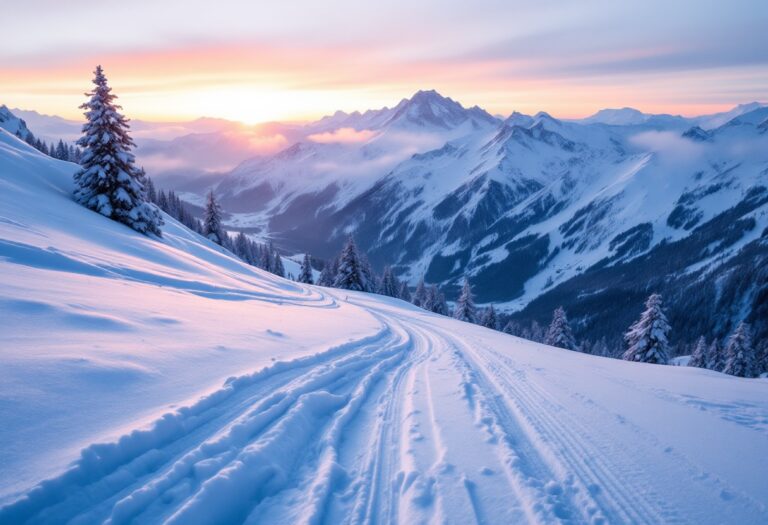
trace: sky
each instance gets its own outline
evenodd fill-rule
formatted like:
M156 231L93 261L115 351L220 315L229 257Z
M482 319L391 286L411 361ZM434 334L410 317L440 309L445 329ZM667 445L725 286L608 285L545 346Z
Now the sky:
M519 1L389 0L385 2L325 0L240 1L228 0L101 0L27 0L3 6L3 29L0 33L0 104L78 119L94 66L101 63L128 117L159 121L188 120L203 116L224 118L251 123L276 120L309 120L340 110L348 111L391 106L420 89L435 89L467 106L478 105L495 114L545 111L562 118L584 117L606 107L634 107L646 112L694 115L726 110L739 103L768 100L768 1L762 0L559 0Z

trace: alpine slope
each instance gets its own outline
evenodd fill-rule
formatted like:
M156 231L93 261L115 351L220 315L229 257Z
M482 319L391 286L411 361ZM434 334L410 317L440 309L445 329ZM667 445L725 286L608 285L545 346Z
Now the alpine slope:
M767 523L768 511L768 380L732 377L702 369L630 363L560 350L422 311L397 299L296 284L248 266L166 217L162 239L144 237L75 204L70 197L74 165L45 157L0 129L0 446L0 523L331 524Z

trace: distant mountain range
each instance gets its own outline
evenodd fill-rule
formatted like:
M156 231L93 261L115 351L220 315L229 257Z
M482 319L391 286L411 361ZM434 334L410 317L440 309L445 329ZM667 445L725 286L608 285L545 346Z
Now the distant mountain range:
M722 288L740 272L759 272L765 257L768 218L768 107L758 103L741 105L728 112L692 118L669 115L649 115L630 108L604 110L579 121L561 121L543 112L533 115L515 113L503 120L477 107L468 108L434 91L422 91L390 108L351 113L339 112L310 124L271 124L265 135L282 137L284 148L247 159L228 171L223 161L219 169L184 171L185 162L206 156L209 166L229 147L228 163L244 152L230 143L239 130L221 122L222 128L200 132L201 122L185 125L194 132L162 140L149 139L151 132L139 125L139 154L180 160L174 178L157 174L159 184L184 190L186 198L197 202L212 185L228 212L228 226L272 238L280 247L328 258L337 252L346 235L353 233L376 267L389 264L413 283L422 276L453 294L464 276L469 276L480 303L494 302L518 312L520 319L544 321L558 304L564 304L582 332L594 338L632 319L650 289L662 288L672 295L672 314L694 293L702 295L703 327L686 326L685 330L724 334L733 319L749 315L761 282L730 283L740 288L721 306L728 316L711 311L724 297ZM610 310L615 300L627 301L625 308ZM580 304L591 304L581 313Z

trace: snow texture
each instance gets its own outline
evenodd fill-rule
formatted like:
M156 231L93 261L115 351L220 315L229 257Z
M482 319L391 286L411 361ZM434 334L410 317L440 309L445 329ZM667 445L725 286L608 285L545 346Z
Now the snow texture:
M538 344L419 309L391 297L293 283L239 262L211 241L190 232L166 215L163 239L150 239L84 208L71 199L73 164L45 157L5 131L0 131L0 366L4 378L0 383L0 523L89 523L245 524L584 523L766 523L768 514L768 381L730 376L694 367L663 367L597 357Z

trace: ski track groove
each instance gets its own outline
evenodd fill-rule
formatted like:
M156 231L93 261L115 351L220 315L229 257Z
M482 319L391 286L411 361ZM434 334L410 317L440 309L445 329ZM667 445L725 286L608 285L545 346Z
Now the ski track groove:
M290 361L278 362L250 374L228 379L223 386L190 405L164 415L148 427L131 432L112 443L90 445L66 473L44 482L0 510L0 523L162 524L275 523L310 525L517 523L549 524L684 523L689 522L656 489L629 446L595 434L511 357L469 337L460 337L421 317L393 314L390 309L367 307L381 327L375 334ZM716 496L717 480L696 483L698 493ZM602 421L615 415L597 405L595 417ZM697 466L682 456L684 468L694 473ZM659 448L660 444L644 439L645 446Z

